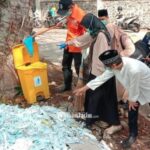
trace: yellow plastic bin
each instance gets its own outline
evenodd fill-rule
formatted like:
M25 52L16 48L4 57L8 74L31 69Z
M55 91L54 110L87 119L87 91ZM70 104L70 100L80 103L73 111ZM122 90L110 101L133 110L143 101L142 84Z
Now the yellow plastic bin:
M47 68L47 64L39 61L38 47L37 43L34 43L34 54L31 58L27 52L26 48L21 44L14 47L13 48L13 54L15 67L17 70L21 84L23 91L23 93L25 98L29 104L35 103L37 101L37 97L40 96L44 97L46 99L50 97L49 89L48 85Z

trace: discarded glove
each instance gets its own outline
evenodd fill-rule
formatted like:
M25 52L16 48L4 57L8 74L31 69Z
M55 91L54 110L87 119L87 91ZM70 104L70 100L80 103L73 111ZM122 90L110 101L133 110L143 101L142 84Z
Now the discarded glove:
M67 47L67 44L64 42L57 45L58 47L59 45L59 49L63 49Z

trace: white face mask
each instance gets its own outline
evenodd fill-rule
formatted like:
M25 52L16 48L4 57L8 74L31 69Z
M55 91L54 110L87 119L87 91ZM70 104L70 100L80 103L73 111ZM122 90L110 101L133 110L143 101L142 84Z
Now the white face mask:
M111 67L110 67L104 65L105 70L112 70Z
M65 15L62 16L64 17L69 17L71 15L72 11L70 8L65 14Z

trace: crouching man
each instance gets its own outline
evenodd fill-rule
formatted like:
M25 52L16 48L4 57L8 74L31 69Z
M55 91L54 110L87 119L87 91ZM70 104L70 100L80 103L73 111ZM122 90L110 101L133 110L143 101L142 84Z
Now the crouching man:
M78 95L82 95L86 90L90 89L94 90L98 87L100 86L113 76L115 76L126 89L127 90L129 95L128 108L128 119L129 133L129 137L126 139L122 141L122 144L123 148L127 148L131 146L135 141L137 137L138 133L138 114L139 104L143 105L150 102L150 74L150 69L145 64L138 60L126 57L122 57L118 54L117 50L109 50L102 53L99 57L100 61L102 61L105 66L105 72L100 76L89 82L83 87L74 91L74 94Z

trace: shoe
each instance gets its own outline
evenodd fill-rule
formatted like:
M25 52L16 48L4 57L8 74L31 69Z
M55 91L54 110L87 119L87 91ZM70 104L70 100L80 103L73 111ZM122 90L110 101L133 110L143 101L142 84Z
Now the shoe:
M120 125L113 125L111 126L104 131L106 133L109 135L111 135L121 130L122 128L122 126Z
M57 88L57 92L61 93L67 91L71 90L71 87L67 87L64 85L61 86Z
M121 142L123 148L130 148L132 144L136 141L136 136L129 136L129 137Z

